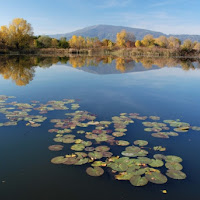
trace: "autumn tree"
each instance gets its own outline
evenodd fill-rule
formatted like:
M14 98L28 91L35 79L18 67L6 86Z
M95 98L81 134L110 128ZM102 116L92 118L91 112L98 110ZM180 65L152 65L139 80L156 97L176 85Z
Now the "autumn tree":
M197 51L200 51L200 43L198 43L200 42L196 43L193 49Z
M142 46L142 44L140 40L137 40L135 43L135 45L137 48Z
M31 43L33 40L32 35L33 37L33 33L31 25L25 20L22 18L15 18L10 24L7 28L7 26L2 26L0 30L2 39L5 41L6 45L12 48L21 49L29 47Z
M155 44L159 46L159 47L166 48L167 48L169 43L167 37L163 36L159 36L161 37L155 39Z
M155 40L153 36L149 34L145 36L144 36L143 40L141 42L143 46L148 47L154 46L154 42Z
M184 41L181 47L183 49L181 50L190 51L193 49L194 45L192 41L188 39Z
M127 42L131 43L135 43L135 39L136 39L133 33L129 33L129 31L127 34L126 30L122 30L121 32L117 33L116 40L116 45L120 47L125 47Z
M176 49L180 48L181 42L179 39L172 36L168 38L168 48Z
M51 43L51 47L56 48L57 48L59 44L57 39L53 38L52 37Z

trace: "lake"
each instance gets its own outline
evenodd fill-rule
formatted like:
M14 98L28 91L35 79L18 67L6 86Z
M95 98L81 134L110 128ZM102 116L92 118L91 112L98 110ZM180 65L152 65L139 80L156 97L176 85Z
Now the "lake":
M69 199L73 200L86 199L126 200L137 199L172 200L178 199L185 200L192 199L199 200L200 175L199 171L200 167L200 144L200 131L196 130L200 124L200 77L199 62L193 59L149 58L136 58L98 57L74 56L69 58L14 56L0 56L0 96L0 105L0 200L7 200L19 199L24 200L38 200ZM134 156L126 156L132 164L128 163L124 158L118 166L111 158L102 157L103 149L97 156L91 155L96 147L101 145L106 146L113 155L113 160L117 160L116 156L124 157L121 153L136 140L146 140L148 144L139 146L135 143L134 150L124 152L138 155ZM144 169L144 173L135 175L150 181L143 187L134 186L127 180L116 180L115 176L127 170L127 166L139 167L132 172L137 172L138 168ZM74 165L75 161L71 159L72 164L54 164L50 161L55 157L69 155L77 151L69 148L75 143L79 144L73 147L79 151L87 153L86 163L81 165ZM101 160L108 165L100 168L104 170L103 175L95 177L87 174L86 170L96 160ZM47 148L52 145L61 145L65 147L60 151L51 151ZM72 143L63 143L63 136L72 135ZM81 146L84 141L91 141L93 149ZM173 170L181 165L183 174L177 174L177 170ZM160 170L165 178L151 176L161 173L155 170ZM114 137L112 132L122 133L121 137ZM166 175L169 168L176 174ZM154 154L163 154L162 159L158 156L154 159ZM159 146L166 148L166 151L159 151ZM153 184L157 181L167 182L163 184ZM166 162L171 165L167 167L163 166ZM146 156L146 161L138 160ZM179 157L169 158L171 154ZM68 129L68 133L59 130ZM181 161L173 160L181 157ZM77 117L83 117L77 122ZM11 119L11 124L5 124ZM179 180L170 177L177 176ZM171 132L179 133L174 136ZM17 115L15 111L22 111ZM26 111L30 116L26 117ZM152 164L153 158L156 163ZM12 96L16 98L6 98ZM166 190L167 194L162 193Z

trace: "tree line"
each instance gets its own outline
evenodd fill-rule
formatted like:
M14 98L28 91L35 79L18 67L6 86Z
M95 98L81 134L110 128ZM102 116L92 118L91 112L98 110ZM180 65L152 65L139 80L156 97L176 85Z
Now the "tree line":
M140 48L144 47L149 48L159 48L174 49L186 51L194 51L192 50L200 51L200 42L193 42L188 39L182 42L178 38L172 37L172 36L168 38L164 36L162 36L155 38L151 35L147 35L141 40L136 40L135 34L127 32L123 30L116 35L116 41L114 42L108 39L99 40L97 37L93 38L88 38L90 37L85 38L80 36L73 35L71 39L68 40L64 37L60 38L59 40L45 35L43 36L34 36L32 25L25 20L21 18L16 18L7 26L1 26L0 31L0 49L17 50L35 48L74 48L78 49L87 48L87 49L94 48L105 48L109 49L124 48Z

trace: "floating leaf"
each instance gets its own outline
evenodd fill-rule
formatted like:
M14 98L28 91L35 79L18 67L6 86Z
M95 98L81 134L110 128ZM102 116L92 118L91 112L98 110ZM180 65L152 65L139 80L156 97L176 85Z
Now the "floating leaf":
M82 144L75 144L71 146L71 149L77 151L83 151L85 148L86 147Z
M99 176L103 175L104 171L101 167L96 167L92 168L94 167L90 167L86 169L86 173L91 176Z
M176 179L181 180L186 178L186 174L181 171L177 170L167 170L167 171L166 175L171 178L174 179Z
M183 161L182 158L181 158L177 156L167 155L169 156L165 156L165 161L168 162L182 162Z
M127 141L122 140L118 140L116 143L117 145L122 146L128 146L130 143Z
M167 168L171 170L182 170L183 168L183 167L180 163L174 162L168 162L165 164L166 168Z
M164 165L163 161L162 161L158 159L153 159L151 160L152 162L148 164L152 167L162 167Z
M48 147L49 150L54 151L59 151L63 149L65 147L61 145L52 145Z
M146 177L142 177L138 175L133 176L131 177L130 182L133 186L143 186L147 184L148 182L147 178Z
M145 176L149 182L151 182L157 184L163 184L167 182L167 177L161 173L157 172L149 172L145 174Z
M148 145L148 142L144 140L138 140L134 141L134 143L135 145L144 146Z
M110 147L106 146L99 146L95 148L96 151L105 152L110 150Z
M59 156L54 158L51 160L51 163L56 164L61 164L63 163L68 159L63 156Z

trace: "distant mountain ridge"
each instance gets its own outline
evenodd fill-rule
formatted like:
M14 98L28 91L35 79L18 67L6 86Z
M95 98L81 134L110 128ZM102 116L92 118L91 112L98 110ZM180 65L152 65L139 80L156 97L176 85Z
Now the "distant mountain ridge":
M199 41L200 43L200 35L189 35L185 34L181 35L174 35L172 34L168 35L161 32L153 31L144 29L127 27L122 26L104 25L94 25L96 26L91 26L81 29L74 31L69 33L61 34L50 35L50 37L56 38L58 39L62 37L67 37L65 38L69 39L74 35L86 37L97 37L101 40L105 38L114 41L116 40L116 34L122 30L124 29L125 30L128 32L134 33L136 37L136 39L141 40L145 35L150 34L154 36L155 38L160 36L163 35L167 37L174 36L178 38L182 41L186 39L190 39L193 41Z

